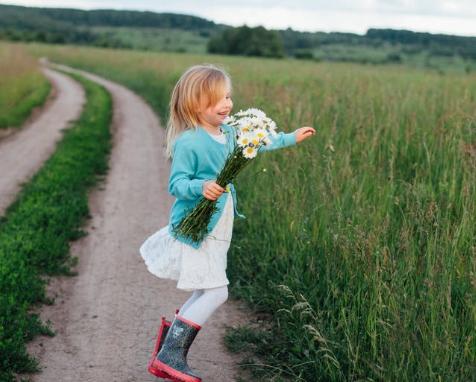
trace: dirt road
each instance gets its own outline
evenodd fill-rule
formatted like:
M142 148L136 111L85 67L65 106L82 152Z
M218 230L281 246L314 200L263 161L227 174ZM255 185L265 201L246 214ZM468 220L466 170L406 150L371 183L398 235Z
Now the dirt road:
M0 215L11 204L20 189L20 185L37 172L54 151L58 140L62 137L61 130L69 126L69 122L79 117L85 97L83 88L69 77L45 68L44 73L53 85L53 99L48 101L41 114L28 123L19 131L11 134L0 141L0 163L2 167L0 174Z
M90 196L91 219L87 228L89 235L74 243L72 247L72 255L78 257L77 276L54 278L49 287L49 294L58 296L55 305L41 309L42 320L51 320L51 327L57 333L54 338L40 337L31 342L28 347L29 353L38 358L43 368L41 372L28 376L35 382L104 382L159 381L146 370L154 346L160 317L164 314L171 320L175 311L190 295L176 289L176 282L158 279L148 272L138 252L139 247L146 237L167 223L169 210L172 200L167 191L167 185L169 166L162 153L164 134L157 117L143 100L124 87L93 75L81 72L86 77L103 85L112 94L114 109L113 131L114 146L110 160L110 170L105 183ZM221 344L225 324L232 325L244 321L242 313L229 301L216 312L200 332L189 353L189 365L206 382L229 382L235 380L239 358L230 355ZM48 71L49 78L61 78L65 89L58 85L58 101L78 86L66 76ZM59 109L48 108L43 116L57 120L72 107L66 106ZM0 163L14 163L24 158L14 150L10 151ZM44 125L35 132L26 129L24 134L39 137L43 134ZM72 97L81 104L81 92ZM8 194L16 193L14 188Z

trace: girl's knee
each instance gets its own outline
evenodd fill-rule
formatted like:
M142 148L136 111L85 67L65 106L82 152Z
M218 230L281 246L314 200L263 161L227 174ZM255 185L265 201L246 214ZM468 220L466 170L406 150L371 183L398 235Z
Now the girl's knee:
M228 288L225 286L222 291L221 298L222 304L226 302L228 298L229 294L228 293Z
M226 286L222 286L224 287L215 288L208 290L208 293L212 293L210 294L213 295L213 298L217 305L221 305L227 301L228 297L228 287Z

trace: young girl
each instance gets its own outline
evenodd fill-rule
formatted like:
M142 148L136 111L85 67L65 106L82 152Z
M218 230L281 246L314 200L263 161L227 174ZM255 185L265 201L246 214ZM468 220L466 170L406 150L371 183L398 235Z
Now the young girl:
M188 367L186 359L188 350L201 327L215 310L227 300L229 282L226 275L227 255L232 235L233 217L237 215L235 190L233 184L229 184L226 191L214 181L229 153L234 148L233 129L223 123L231 111L233 104L231 97L231 79L223 69L208 65L192 67L184 73L173 90L170 105L170 117L167 128L166 155L172 160L168 191L176 198L171 210L169 225L149 237L140 248L140 252L150 272L161 278L169 278L178 281L177 288L192 291L192 295L178 311L172 325L163 318L154 354L149 364L149 371L157 376L177 381L192 382L202 381ZM200 244L194 243L174 233L173 228L203 197L217 201L217 210L209 225L209 233ZM261 150L271 150L296 144L315 134L315 130L310 127L303 127L290 134L279 133L270 146L263 146Z

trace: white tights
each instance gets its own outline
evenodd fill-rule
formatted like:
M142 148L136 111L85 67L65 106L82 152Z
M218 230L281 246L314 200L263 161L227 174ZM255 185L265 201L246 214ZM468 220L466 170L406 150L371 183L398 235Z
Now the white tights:
M179 315L185 319L191 321L196 324L202 326L216 309L224 303L228 298L228 290L227 286L224 286L215 288L195 290L192 295L179 310Z

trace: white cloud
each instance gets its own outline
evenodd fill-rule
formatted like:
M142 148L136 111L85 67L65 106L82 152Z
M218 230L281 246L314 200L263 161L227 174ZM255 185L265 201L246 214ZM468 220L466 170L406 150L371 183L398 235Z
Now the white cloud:
M381 28L404 29L425 32L476 36L476 14L472 16L466 13L462 15L458 13L461 7L453 7L454 11L450 12L446 9L442 11L442 4L431 12L423 12L422 4L416 5L408 0L366 0L354 8L343 6L349 2L344 1L336 2L331 6L326 6L321 8L305 9L298 6L290 8L284 6L260 7L238 7L236 3L234 7L226 8L209 8L206 13L216 22L237 26L243 25L254 26L262 25L271 29L285 29L290 26L293 30L322 31L328 32L335 31L363 34L370 28Z

